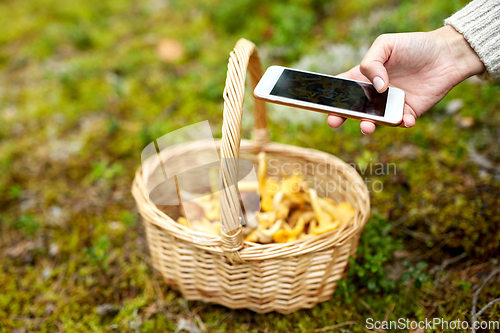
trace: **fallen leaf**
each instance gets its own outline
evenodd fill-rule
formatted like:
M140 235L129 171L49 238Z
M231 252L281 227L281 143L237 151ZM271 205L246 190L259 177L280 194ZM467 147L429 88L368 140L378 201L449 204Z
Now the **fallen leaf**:
M178 41L173 39L161 39L157 46L157 53L159 58L163 61L169 63L175 62L181 59L184 55L184 48L182 44Z
M472 127L474 125L475 121L473 117L463 117L458 120L458 122L461 127L468 128Z

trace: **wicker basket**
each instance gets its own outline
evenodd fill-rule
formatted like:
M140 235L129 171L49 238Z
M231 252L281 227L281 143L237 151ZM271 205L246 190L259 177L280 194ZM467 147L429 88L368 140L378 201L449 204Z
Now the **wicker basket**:
M261 313L275 311L285 314L304 308L311 308L319 302L329 300L336 287L336 282L344 275L349 255L355 255L360 232L368 219L370 208L369 193L359 174L349 165L334 156L316 150L269 142L265 106L261 100L255 100L255 128L253 134L253 141L241 140L240 134L246 72L248 66L254 88L262 74L261 66L254 44L241 38L230 55L224 98L223 132L221 140L216 140L216 145L222 158L243 157L257 163L256 153L262 151L285 171L304 166L302 174L306 180L336 184L335 190L322 191L321 185L317 190L320 196L327 196L338 202L348 201L357 210L353 222L340 228L315 237L283 244L258 244L244 241L239 219L238 209L230 209L233 202L239 203L236 193L230 193L228 198L221 197L221 223L233 231L220 237L195 232L181 225L149 200L141 169L137 171L132 188L132 192L144 221L150 252L154 266L162 275L167 283L179 290L186 299L217 303L233 309L246 308ZM202 151L205 147L187 145L182 150ZM169 158L174 158L181 150L170 148ZM322 172L315 171L321 164ZM202 236L203 242L195 241Z

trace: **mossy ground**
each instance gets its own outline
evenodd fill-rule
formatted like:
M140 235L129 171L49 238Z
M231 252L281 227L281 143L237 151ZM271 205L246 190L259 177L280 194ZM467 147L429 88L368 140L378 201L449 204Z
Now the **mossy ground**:
M343 294L336 293L330 301L286 316L274 313L263 315L197 302L188 302L166 285L150 265L144 233L129 189L144 146L157 137L185 125L208 119L219 138L222 119L222 97L228 54L239 37L246 37L261 47L264 66L295 63L305 56L319 54L330 44L342 44L358 48L368 45L379 34L389 32L425 31L441 27L442 21L467 1L400 0L324 1L320 0L268 1L237 0L227 1L70 1L36 0L20 2L9 0L0 3L0 155L0 332L170 332L195 325L209 332L329 332L340 331L363 332L366 317L382 320L438 318L469 320L473 292L498 262L500 235L500 148L500 85L469 80L459 85L411 129L380 128L370 137L362 136L356 121L349 121L336 131L321 123L310 124L274 116L270 125L273 141L324 150L360 167L372 163L395 163L396 174L363 174L370 182L382 181L383 191L372 191L372 210L393 225L389 235L405 245L386 265L387 273L400 273L403 260L428 262L431 280L417 290L411 282L397 282L394 291L374 293L358 283L348 305ZM180 41L185 54L172 62L159 60L156 46L163 39ZM480 295L478 306L482 306L500 294L500 278L493 279ZM435 285L436 265L465 251L468 256L446 268ZM500 320L498 303L481 316L482 320ZM450 102L459 99L464 106L453 114ZM243 137L250 137L250 120L243 129Z

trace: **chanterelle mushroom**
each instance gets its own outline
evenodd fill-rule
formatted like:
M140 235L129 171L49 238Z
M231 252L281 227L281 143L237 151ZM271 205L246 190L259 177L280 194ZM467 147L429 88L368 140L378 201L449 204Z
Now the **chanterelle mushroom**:
M266 229L268 228L275 222L276 218L276 212L272 211L268 212L262 212L258 213L257 218L261 227Z
M214 194L215 198L216 197L213 201L212 199L212 207L209 209L205 211L205 214L206 218L212 221L216 220L220 220L220 202L218 198L218 193Z
M278 243L282 243L289 242L293 241L297 239L298 235L302 233L304 229L306 223L303 217L301 217L297 222L294 228L289 230L283 229L277 230L273 236L273 240ZM285 225L287 225L286 222Z
M332 230L338 228L340 223L338 221L334 221L331 216L324 211L321 206L320 200L317 195L316 191L314 189L310 189L309 192L311 198L311 202L314 211L316 215L316 220L311 222L309 226L309 232L318 235Z
M327 198L322 198L324 199L320 199L320 204L323 209L328 212L333 219L338 220L342 224L348 223L354 216L355 210L349 203L345 202L339 204L335 206L335 205L331 204L331 201L325 200Z
M258 229L255 229L251 231L249 235L245 237L245 241L256 242L258 241Z
M258 241L264 244L266 243L270 243L273 241L273 237L274 233L280 229L282 225L283 221L281 220L277 220L269 229L265 229L260 227L257 230Z
M286 194L282 191L280 191L276 193L273 198L273 207L274 211L278 211L280 203L281 203L284 198L284 194Z
M300 176L298 172L295 172L293 176L288 178L284 179L281 186L286 198L291 201L293 205L300 206L306 202L302 194L304 181L302 177Z
M332 218L325 212L323 210L320 203L320 199L319 199L315 190L310 188L309 192L311 200L311 204L316 215L316 218L320 224L328 224L332 223Z
M258 157L259 166L258 167L258 181L260 186L262 187L264 184L265 176L267 172L267 167L266 156L265 152L260 152L257 157Z
M221 225L220 221L212 222L211 222L205 218L200 219L202 220L192 222L190 227L194 230L214 235L220 235Z

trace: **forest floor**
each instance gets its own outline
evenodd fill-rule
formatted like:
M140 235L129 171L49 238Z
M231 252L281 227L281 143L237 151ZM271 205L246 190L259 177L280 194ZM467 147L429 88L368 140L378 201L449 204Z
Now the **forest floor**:
M364 231L357 257L331 300L286 316L277 313L261 314L188 300L169 287L151 266L143 226L130 190L142 149L154 139L183 126L208 119L217 138L221 135L223 91L229 52L241 36L258 44L264 67L277 64L336 74L357 64L373 40L381 33L428 31L442 26L444 20L467 1L399 0L325 1L321 0L267 1L260 0L108 1L5 0L0 3L0 18L4 23L0 37L0 332L366 332L366 320L421 320L437 318L470 322L473 303L478 311L500 294L500 275L492 275L483 290L478 289L499 266L500 224L500 85L473 78L463 82L410 129L379 127L374 135L362 136L357 121L348 121L336 131L328 127L324 115L269 105L269 123L273 141L325 151L356 165L371 192L372 215ZM242 138L250 138L252 125L250 92L246 96ZM479 320L500 320L499 302L481 313ZM379 173L368 166L394 166Z

